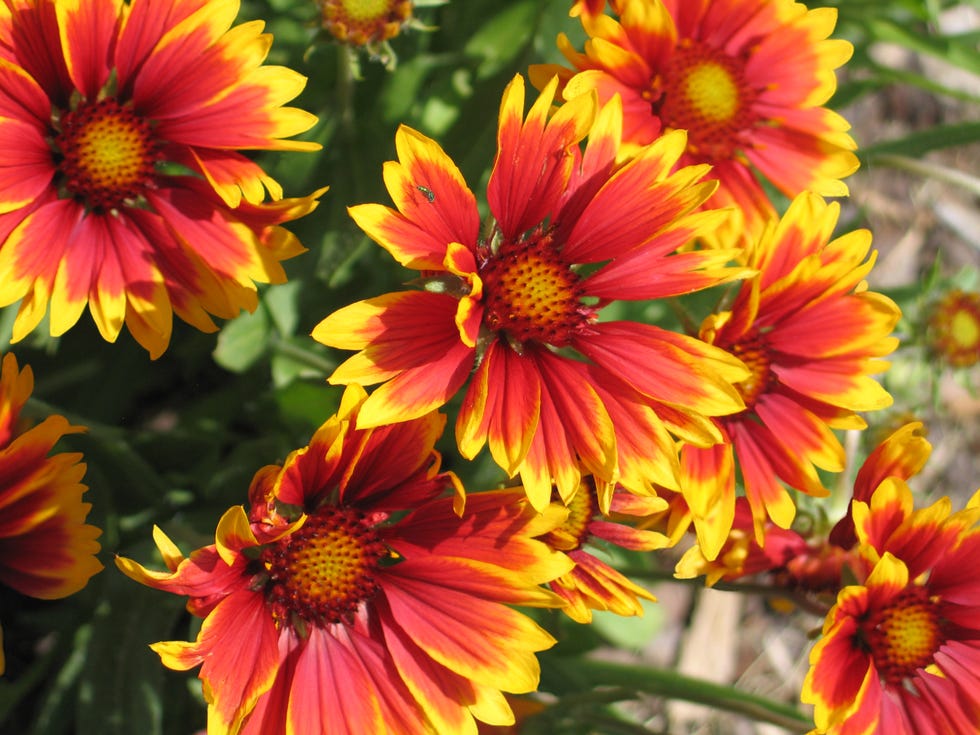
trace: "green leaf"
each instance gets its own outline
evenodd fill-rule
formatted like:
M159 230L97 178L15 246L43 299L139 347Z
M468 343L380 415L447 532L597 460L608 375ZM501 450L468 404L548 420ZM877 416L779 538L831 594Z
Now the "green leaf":
M0 731L7 732L2 728L13 725L7 721L18 705L30 695L33 689L50 676L49 673L58 652L56 648L52 647L35 658L27 669L22 671L15 677L11 679L9 669L4 677L0 679Z
M224 325L218 337L216 347L213 353L215 362L229 371L242 374L260 360L266 353L271 333L271 319L266 309L258 309L252 314L244 313Z
M639 600L644 610L644 615L626 617L607 611L594 611L593 616L593 627L614 646L629 650L639 649L645 646L657 633L662 627L664 615L662 606L643 599Z
M314 384L303 381L296 381L277 392L276 398L284 419L305 431L315 430L338 408L342 392L340 388L328 386L324 383Z
M487 21L469 40L464 48L465 54L479 57L481 61L477 70L478 78L485 79L503 70L511 61L515 59L528 44L527 29L536 26L537 3L532 0L525 0L511 5Z
M58 735L69 732L72 720L69 714L74 700L75 686L81 674L84 665L87 649L91 636L92 630L89 624L79 626L75 632L72 652L66 662L50 684L45 695L41 701L40 712L32 735Z
M873 157L881 154L892 153L910 157L919 156L930 151L973 143L980 141L980 122L965 122L932 127L901 138L885 141L864 147L858 151L858 155L866 162Z
M894 42L920 53L931 55L976 74L980 74L980 56L977 52L975 41L967 37L951 36L931 36L910 25L901 25L886 18L878 18L868 21L868 28L873 37L880 41Z
M303 283L297 279L287 283L270 287L263 295L261 305L267 311L273 325L281 336L286 337L295 333L299 320L299 299Z
M169 635L177 618L182 614L182 598L144 587L111 569L105 572L105 598L96 613L80 682L77 721L77 735L161 735L163 710L167 703L162 700L164 670L157 655L148 648L149 644Z

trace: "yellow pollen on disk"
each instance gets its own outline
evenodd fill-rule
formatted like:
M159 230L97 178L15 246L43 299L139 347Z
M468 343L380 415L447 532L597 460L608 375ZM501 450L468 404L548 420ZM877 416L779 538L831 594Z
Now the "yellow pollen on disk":
M375 21L385 17L391 10L393 3L389 0L341 0L341 6L349 18L359 21Z
M684 82L684 92L688 99L691 109L707 121L720 122L731 120L738 111L739 105L738 88L727 69L715 62L707 62L690 69Z
M482 265L480 270L485 300L485 323L491 331L504 333L516 343L536 342L560 347L569 344L575 332L587 323L592 311L582 303L583 288L578 275L561 258L548 236L539 236L530 240L505 244Z
M741 360L752 373L749 377L735 385L747 409L751 409L760 396L766 391L770 384L773 376L770 368L771 364L768 349L761 337L757 336L732 346L728 350Z
M270 598L280 617L288 619L291 613L308 622L322 624L349 621L360 604L375 594L378 585L375 576L380 559L387 554L386 547L357 512L328 508L309 517L302 527L263 552L263 557L270 579Z
M935 604L929 600L919 587L903 593L894 602L879 613L869 641L877 669L887 682L896 683L911 675L918 669L929 665L943 640L938 613Z
M951 338L954 342L962 348L976 348L980 340L980 325L975 314L961 309L954 314L950 324L949 330Z
M380 43L398 35L402 26L411 19L413 8L412 0L319 0L322 26L337 40L350 45L361 46Z
M699 42L686 40L681 42L662 73L655 80L650 96L653 101L653 112L661 117L665 127L686 130L688 134L688 146L691 151L709 159L730 158L742 142L738 137L742 131L751 127L756 119L751 107L755 97L745 78L743 61L720 50Z
M589 526L598 510L598 506L595 500L594 490L587 482L583 482L573 497L567 501L568 516L562 525L543 536L542 540L552 548L564 552L574 551L584 545L590 536Z
M980 362L980 293L952 290L937 303L930 318L930 338L934 351L946 362L955 367L968 367Z
M85 105L63 116L62 131L55 142L62 157L59 168L64 177L64 185L69 193L81 199L91 207L113 207L141 195L154 172L154 164L158 158L148 122L114 100L108 99Z

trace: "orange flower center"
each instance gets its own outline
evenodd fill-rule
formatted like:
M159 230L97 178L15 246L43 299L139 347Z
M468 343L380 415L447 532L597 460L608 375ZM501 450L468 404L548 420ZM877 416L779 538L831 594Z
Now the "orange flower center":
M746 380L734 384L743 400L747 409L751 409L760 395L766 391L773 378L770 368L771 363L767 346L759 334L754 337L729 347L729 351L741 360L752 373Z
M654 104L654 110L669 128L688 130L688 147L691 152L713 159L731 158L738 143L737 134L755 122L751 107L754 95L745 80L743 62L721 51L701 43L686 39L681 42L656 85L662 94Z
M409 0L321 0L321 15L324 28L339 41L356 45L366 45L370 43L379 43L394 37L398 34L402 25L411 18L413 3Z
M264 550L261 556L269 575L269 598L278 618L288 620L295 616L306 622L323 625L345 621L350 623L359 605L374 595L379 586L375 576L380 560L388 554L388 549L358 511L328 507L310 516L302 527Z
M980 362L980 293L966 293L956 290L949 293L938 305L931 319L931 324L935 349L948 363L956 367L967 367Z
M58 167L64 177L64 186L70 194L83 200L91 208L113 208L142 194L153 176L155 163L159 158L148 121L138 116L129 108L122 107L115 99L107 99L91 104L86 104L64 115L62 122L62 131L55 142L63 157Z
M580 283L580 278L562 258L549 235L538 235L530 240L502 245L498 251L490 255L480 269L485 297L485 324L494 332L505 332L515 343L538 342L560 347L570 344L573 334L588 323L595 311L581 303L584 290Z
M876 667L887 683L894 684L900 682L917 670L930 664L935 653L943 641L939 615L935 604L929 600L923 588L917 587L906 590L894 602L879 613L869 636L869 642Z
M576 493L567 503L568 515L565 522L560 526L541 537L544 542L552 548L564 552L570 552L582 547L590 537L589 526L598 510L598 506L595 500L594 491L588 484L583 482Z

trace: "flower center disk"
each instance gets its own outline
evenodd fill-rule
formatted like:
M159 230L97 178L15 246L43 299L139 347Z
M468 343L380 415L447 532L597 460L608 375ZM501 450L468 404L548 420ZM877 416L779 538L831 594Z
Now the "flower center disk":
M485 296L485 324L494 332L504 332L517 343L533 342L550 344L559 347L568 345L576 332L587 324L593 311L581 302L584 291L578 275L563 261L549 236L538 236L528 241L504 244L479 268Z
M939 302L930 318L932 348L947 362L954 367L968 367L980 361L980 294L955 290L950 292Z
M401 26L411 18L413 3L409 0L320 0L322 24L337 40L355 45L365 45L369 43L379 43L394 37L399 33Z
M590 536L589 526L598 511L598 505L595 499L595 490L587 483L583 482L576 493L566 504L568 512L566 520L558 527L543 536L542 540L552 548L565 552L570 552L580 548L587 542ZM556 495L555 500L560 500Z
M921 588L906 591L892 604L880 612L870 633L869 640L876 667L888 683L899 683L918 669L929 665L943 640L939 617L935 606Z
M734 384L747 408L752 409L760 395L766 391L773 377L770 368L771 362L766 344L761 336L757 335L728 348L730 352L741 360L752 373L746 380Z
M684 40L664 71L660 84L662 95L654 105L654 110L669 128L688 130L688 147L693 152L711 158L730 158L737 147L739 132L751 126L755 120L750 108L755 95L746 84L742 61L703 44Z
M953 342L959 347L965 350L976 349L980 339L980 326L975 315L965 310L960 310L955 313L951 322L949 331Z
M351 621L360 604L374 595L380 587L375 576L381 559L389 554L387 548L361 514L355 511L329 507L310 516L301 528L265 549L261 556L269 575L269 599L278 617L289 620L291 614L309 623L321 625Z
M62 120L62 131L54 141L63 157L58 167L64 178L63 185L71 195L82 199L91 208L109 209L139 197L146 189L154 174L154 164L159 158L149 122L112 99L106 99L95 103L85 104L65 114Z

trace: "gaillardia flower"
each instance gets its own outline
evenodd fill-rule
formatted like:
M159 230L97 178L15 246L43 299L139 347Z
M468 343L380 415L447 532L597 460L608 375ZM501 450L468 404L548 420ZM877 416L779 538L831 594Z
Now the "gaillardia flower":
M580 15L593 16L603 13L606 5L606 0L574 0L572 7L569 12L569 16L576 17Z
M134 338L156 358L167 348L174 314L205 332L216 328L209 314L228 319L257 306L256 283L285 281L280 261L303 251L297 239L279 225L313 210L320 191L302 199L282 199L281 187L239 149L312 150L317 144L281 139L309 129L316 117L302 110L281 106L301 91L305 79L289 69L262 65L272 41L259 20L230 28L240 7L235 0L88 0L16 0L0 5L0 273L0 306L21 302L13 332L15 342L33 331L50 307L50 332L57 337L72 327L87 306L103 338L114 342L125 323Z
M566 553L576 564L572 570L550 583L550 587L568 603L563 611L578 623L591 623L593 610L607 610L623 616L643 615L640 598L656 601L649 591L633 582L593 554L586 546L605 543L636 551L651 551L669 546L669 539L661 533L631 527L627 522L632 518L649 515L665 508L668 503L659 497L639 496L621 491L613 493L610 506L611 516L605 517L599 513L598 495L592 478L586 477L580 490L567 502L568 516L562 525L541 537L550 547Z
M412 0L317 0L324 29L340 42L356 46L370 46L380 44L397 36L403 25L412 18L413 4Z
M3 357L0 375L0 518L0 582L24 595L45 600L62 598L79 591L103 565L95 558L101 547L96 540L101 533L99 529L84 522L92 506L81 499L87 488L81 481L86 469L79 453L50 453L63 435L84 431L56 414L33 426L21 419L21 411L33 388L33 377L29 366L20 371L13 353ZM6 663L0 649L0 674Z
M850 502L848 512L830 528L819 521L805 533L778 527L770 521L765 522L762 541L757 540L754 521L747 497L736 498L733 527L716 558L708 560L698 544L691 546L677 563L675 577L692 578L705 574L708 586L722 579L730 581L749 575L767 574L776 589L782 588L795 596L801 594L812 596L817 605L829 594L834 599L847 580L867 578L873 565L859 551ZM922 469L931 451L931 446L921 434L923 427L920 422L911 422L896 430L872 450L856 474L851 500L867 504L875 491L886 479L907 481Z
M955 289L946 294L933 306L929 321L929 342L934 353L942 360L953 367L962 368L969 367L980 362L980 293L963 291Z
M565 99L594 89L603 103L618 93L624 102L624 141L644 146L668 130L687 130L687 148L679 164L709 163L721 186L711 201L713 207L734 204L744 213L750 230L756 232L775 212L756 174L760 174L790 198L808 189L825 196L846 196L847 188L840 180L859 167L846 120L823 106L837 88L834 70L851 57L851 44L828 38L836 23L836 9L812 8L791 0L729 0L722 2L679 0L617 0L613 8L620 15L618 22L610 16L583 11L580 18L589 37L582 54L576 51L564 33L558 37L559 47L574 69L551 65L532 66L530 79L539 87L557 72L565 81Z
M366 395L354 385L346 390L340 409L314 435L309 445L290 454L283 466L268 466L257 472L249 492L251 509L231 508L218 523L215 543L184 557L158 528L154 536L170 572L150 572L129 559L116 559L121 571L142 583L189 598L188 610L205 620L195 642L161 642L152 646L168 667L182 671L199 665L209 709L209 735L256 735L340 733L476 733L474 718L491 724L511 724L514 718L502 692L523 693L536 689L539 673L535 652L552 646L553 638L510 605L562 606L561 598L539 586L569 571L572 561L535 538L564 520L564 510L556 506L540 516L518 490L471 494L461 518L453 508L462 491L453 475L439 472L439 455L431 448L445 426L445 417L434 413L389 427L356 430L355 422ZM458 497L443 497L444 491L455 485Z
M810 669L803 686L802 701L813 704L816 732L831 735L947 735L980 731L980 690L976 681L980 663L980 578L975 574L980 553L980 491L973 497L965 510L951 515L951 503L946 497L926 508L914 511L910 488L899 478L886 478L867 502L853 502L855 527L860 548L874 566L865 580L842 589L824 624L822 637L810 652Z
M743 282L730 310L709 316L699 330L702 338L740 358L753 374L736 385L747 408L742 412L716 419L727 441L709 448L686 446L681 451L682 485L706 559L714 559L729 533L734 514L736 460L754 521L756 538L761 544L767 517L783 529L791 525L797 507L780 481L795 489L816 496L827 495L815 468L838 472L844 469L844 449L831 429L866 427L856 412L881 409L891 404L891 396L871 376L889 366L881 358L895 349L898 340L890 335L901 313L888 297L869 291L864 279L874 263L869 232L860 229L830 241L840 208L811 193L797 196L780 222L770 224L747 255L746 263L759 274Z
M524 120L524 81L518 76L506 87L500 109L497 154L486 194L494 223L482 238L476 201L455 165L435 142L404 126L395 136L399 161L385 164L384 180L397 209L371 203L349 210L357 224L404 265L421 272L420 289L383 295L342 308L316 326L313 337L328 346L360 351L337 368L329 381L342 384L383 384L370 395L359 417L360 426L375 426L419 416L447 402L462 387L476 366L455 425L461 454L472 458L487 442L494 460L511 476L519 473L533 505L540 509L550 502L553 482L564 500L577 492L584 467L603 487L599 505L607 511L612 482L635 492L650 492L653 483L676 487L676 452L668 429L691 441L708 445L721 439L705 416L736 412L743 406L730 382L747 377L739 360L696 339L632 321L599 321L601 309L615 301L655 299L695 291L743 275L744 269L723 267L738 250L674 251L724 218L722 212L693 212L710 194L715 184L698 182L707 167L687 167L670 174L685 145L683 132L673 133L623 159L620 154L621 109L617 98L597 112L593 95L583 95L552 112L556 79L545 88ZM589 134L584 153L578 145Z

